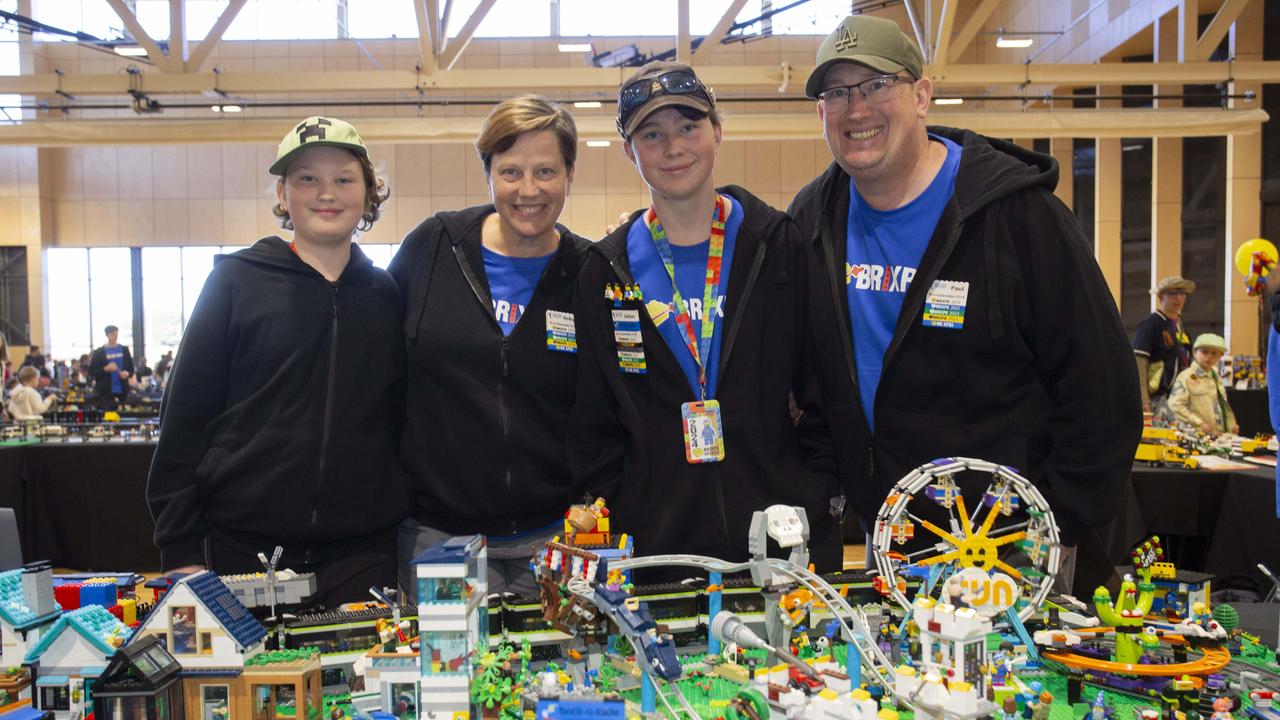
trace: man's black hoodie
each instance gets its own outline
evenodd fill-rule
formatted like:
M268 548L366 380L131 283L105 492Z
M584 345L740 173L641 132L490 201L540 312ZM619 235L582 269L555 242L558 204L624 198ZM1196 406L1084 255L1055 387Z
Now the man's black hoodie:
M394 441L403 367L399 297L394 282L353 244L349 263L335 283L303 262L283 239L268 236L246 249L218 257L185 330L162 405L160 437L148 480L147 498L157 526L155 537L165 569L206 562L200 547L209 527L266 550L280 543L294 556L305 556L308 546L367 535L395 524L406 514L408 488L394 468Z
M566 421L574 396L577 355L548 349L546 331L547 311L572 312L573 282L589 242L561 227L560 247L547 265L522 316L510 335L504 335L495 318L482 252L481 229L484 219L495 211L492 204L436 214L408 233L389 269L404 294L408 369L407 421L401 446L401 463L412 480L416 498L413 514L420 523L449 532L507 535L539 528L560 518L571 503L579 499L569 476L564 447Z
M852 507L868 529L891 486L911 469L936 458L968 455L1018 468L1046 494L1067 542L1073 544L1081 528L1102 525L1115 515L1126 487L1141 426L1140 401L1131 350L1112 297L1076 219L1052 193L1059 175L1053 158L963 130L931 126L928 131L960 144L962 153L955 186L908 289L884 364L874 404L875 431L872 435L859 401L847 304L845 255L850 178L836 163L798 193L790 210L812 248L811 314L828 420L835 438L837 466ZM936 279L968 283L967 305L961 330L922 325L924 299Z
M790 219L741 188L732 185L718 190L740 202L744 213L727 279L717 398L721 406L726 458L719 463L689 464L685 457L680 405L697 399L676 359L645 310L638 304L647 373L639 375L620 372L611 317L612 303L604 297L605 285L634 282L626 244L627 234L640 213L592 248L578 281L577 314L581 359L578 395L570 425L569 457L576 478L610 501L612 528L634 534L639 554L693 553L740 561L747 558L749 530L753 512L777 503L804 506L812 530L811 557L820 570L838 570L841 562L839 528L829 511L831 497L840 494L834 476L812 470L809 459L831 455L821 428L795 427L789 408L789 393L804 396L805 258L801 237Z

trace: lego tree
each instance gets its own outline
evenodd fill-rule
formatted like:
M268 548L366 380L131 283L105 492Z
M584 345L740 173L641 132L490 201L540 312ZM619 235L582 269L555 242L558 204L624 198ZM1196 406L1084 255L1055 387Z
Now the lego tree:
M1140 579L1136 584L1132 575L1126 575L1114 604L1109 592L1103 585L1096 589L1093 598L1097 615L1101 622L1116 629L1115 662L1137 664L1144 651L1153 641L1155 637L1142 632L1144 620L1153 603L1156 586L1151 582L1152 565L1164 556L1157 538L1153 538L1136 548L1132 554L1134 569Z
M1226 632L1230 633L1238 626L1240 621L1238 612L1229 604L1219 604L1214 607L1212 613L1213 617Z

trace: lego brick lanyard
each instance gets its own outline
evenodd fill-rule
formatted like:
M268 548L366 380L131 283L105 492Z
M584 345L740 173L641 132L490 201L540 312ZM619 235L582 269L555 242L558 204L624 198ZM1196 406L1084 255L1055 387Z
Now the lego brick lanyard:
M730 211L730 201L722 195L717 194L709 243L704 288L700 337L695 340L688 304L682 296L675 280L675 266L672 252L664 230L652 204L644 217L672 286L672 300L677 313L674 319L698 370L699 401L682 403L682 427L687 461L693 464L722 461L725 455L720 408L717 400L707 398L707 369L715 329L717 301L720 286L726 222Z

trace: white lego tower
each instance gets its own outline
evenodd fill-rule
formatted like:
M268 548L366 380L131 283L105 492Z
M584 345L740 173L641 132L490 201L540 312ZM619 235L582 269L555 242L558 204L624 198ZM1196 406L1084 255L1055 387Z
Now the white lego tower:
M415 561L418 586L418 620L420 635L421 694L419 707L420 717L469 718L471 711L469 688L475 654L485 652L488 643L487 576L487 551L485 539L481 534L452 538L425 551Z

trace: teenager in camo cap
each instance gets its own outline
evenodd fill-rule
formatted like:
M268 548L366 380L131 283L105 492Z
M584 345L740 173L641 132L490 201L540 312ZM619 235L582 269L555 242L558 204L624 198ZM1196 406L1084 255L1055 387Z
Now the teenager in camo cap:
M148 481L147 498L157 526L155 535L164 571L210 569L221 574L262 571L257 554L285 548L277 567L317 573L318 601L327 606L366 598L368 587L395 583L395 528L406 512L408 492L393 468L394 413L402 371L398 293L388 273L376 268L352 240L355 231L370 229L389 193L369 160L367 148L354 126L336 118L310 117L288 130L269 172L277 177L274 214L293 239L270 236L241 251L217 257L184 333L162 405L160 438Z

